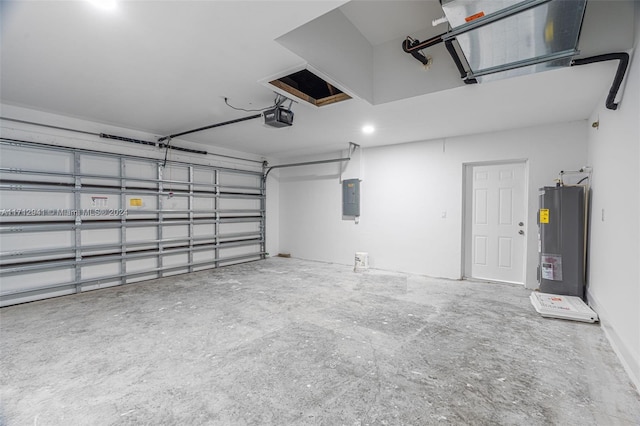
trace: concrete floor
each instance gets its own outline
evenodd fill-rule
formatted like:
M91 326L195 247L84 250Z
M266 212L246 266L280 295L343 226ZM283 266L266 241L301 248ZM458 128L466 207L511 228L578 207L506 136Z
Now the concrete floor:
M541 318L528 303L529 291L514 285L449 281L380 271L357 273L345 266L289 259L274 259L21 305L1 309L1 423L8 425L199 425L419 425L442 424L487 425L640 425L640 398L619 363L598 325Z

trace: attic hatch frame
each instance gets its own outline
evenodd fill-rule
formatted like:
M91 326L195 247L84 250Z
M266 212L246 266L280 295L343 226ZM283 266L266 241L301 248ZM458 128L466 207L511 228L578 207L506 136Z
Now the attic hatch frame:
M316 107L323 107L354 98L340 88L321 73L310 66L306 65L307 66L297 67L271 77L261 80L261 83L265 85L286 97L292 96L297 99Z

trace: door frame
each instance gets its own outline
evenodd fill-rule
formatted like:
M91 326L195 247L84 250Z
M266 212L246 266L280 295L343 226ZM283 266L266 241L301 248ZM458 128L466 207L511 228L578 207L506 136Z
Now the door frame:
M522 284L525 288L528 270L527 259L528 252L529 232L528 222L529 212L529 160L525 158L519 159L513 159L489 161L467 162L462 163L462 206L461 217L462 221L461 228L461 279L473 281L473 280L486 281L474 278L470 276L471 266L471 250L472 246L471 241L472 197L473 193L472 188L472 169L477 166L494 166L508 164L524 164L524 220L525 242L523 248L523 280Z

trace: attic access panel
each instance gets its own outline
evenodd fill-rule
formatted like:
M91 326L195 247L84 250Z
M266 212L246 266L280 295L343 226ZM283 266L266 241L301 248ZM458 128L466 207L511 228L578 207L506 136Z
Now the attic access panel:
M481 82L543 71L554 68L569 66L572 58L579 53L577 48L587 0L442 0L443 9L452 29L446 38L455 37L470 68L470 76L475 77Z
M307 69L304 69L268 82L269 84L315 106L319 107L350 99L351 97L322 78Z

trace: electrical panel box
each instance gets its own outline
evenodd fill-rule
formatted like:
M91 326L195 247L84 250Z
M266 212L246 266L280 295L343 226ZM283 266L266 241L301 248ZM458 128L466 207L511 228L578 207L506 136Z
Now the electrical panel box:
M560 187L545 187L540 189L538 218L539 230L539 247L538 281L541 292L560 295L576 296L585 299L585 273L586 247L585 240L586 228L585 189L581 186L562 186Z
M356 217L360 216L360 179L349 179L342 182L343 210L343 216L349 216Z

